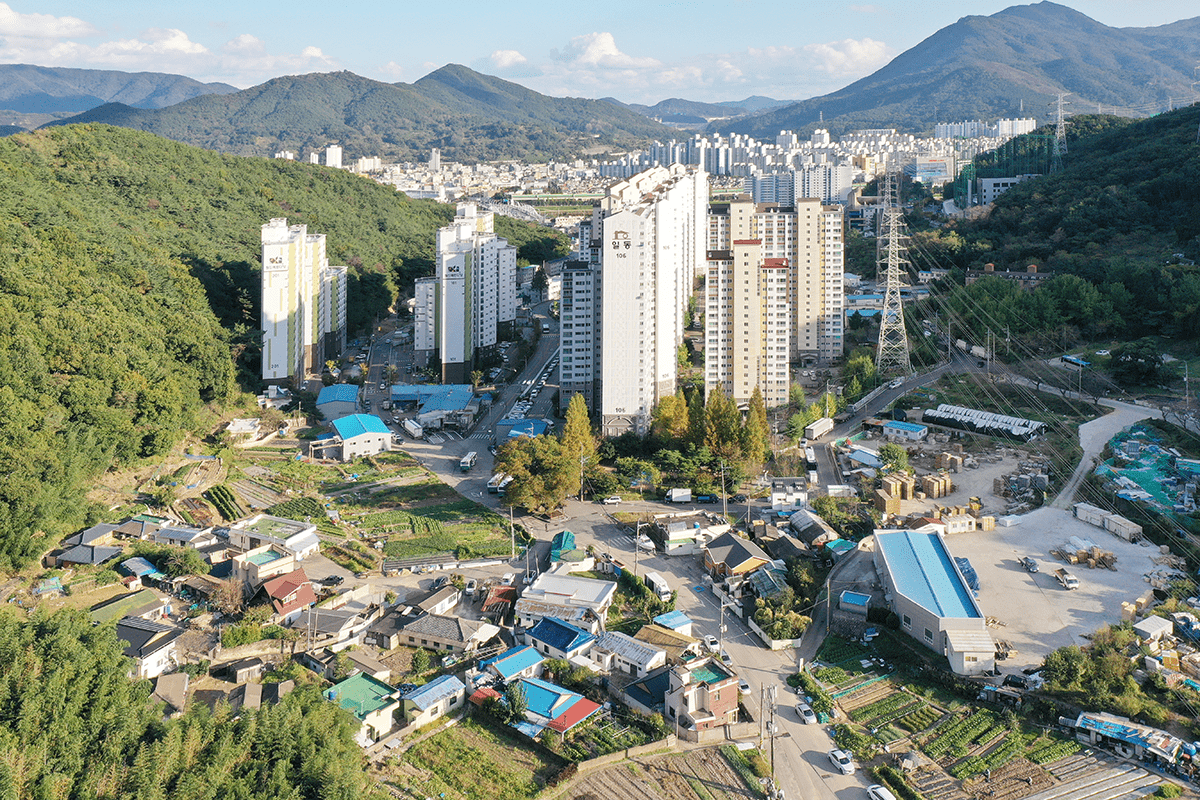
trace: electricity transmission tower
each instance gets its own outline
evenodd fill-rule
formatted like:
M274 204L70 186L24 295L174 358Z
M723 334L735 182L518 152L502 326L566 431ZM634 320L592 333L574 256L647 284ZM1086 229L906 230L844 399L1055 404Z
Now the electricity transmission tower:
M1061 93L1057 95L1055 117L1056 124L1053 157L1051 168L1052 173L1061 171L1063 164L1063 158L1067 153L1067 145L1065 135L1065 115L1064 106L1070 104L1065 101L1067 94Z
M881 245L877 269L885 275L886 286L880 324L876 361L876 368L879 373L894 371L908 375L911 371L910 355L901 298L901 275L906 269L905 247L902 241L904 225L903 212L897 197L897 187L894 174L889 171L883 179L880 199L883 206L882 216Z

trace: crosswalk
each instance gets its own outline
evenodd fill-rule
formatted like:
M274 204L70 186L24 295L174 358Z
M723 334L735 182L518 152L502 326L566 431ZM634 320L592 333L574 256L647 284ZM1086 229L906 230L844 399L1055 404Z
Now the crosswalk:
M477 431L469 435L468 439L475 440L486 440L492 437L487 430L477 430Z
M429 442L433 444L440 444L444 442L445 438L441 434L430 432L425 435L425 439Z

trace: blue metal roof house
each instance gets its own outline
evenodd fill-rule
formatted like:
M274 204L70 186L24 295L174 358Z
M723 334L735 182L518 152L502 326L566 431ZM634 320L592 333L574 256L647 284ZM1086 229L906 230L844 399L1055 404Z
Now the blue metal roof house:
M530 646L519 646L510 649L499 655L481 662L480 669L489 670L499 677L507 681L517 677L532 677L540 674L540 666L544 660L543 656Z
M547 657L566 660L583 653L596 641L596 637L589 632L554 617L544 617L526 633L527 642Z
M359 387L353 384L334 384L322 388L317 398L316 405L318 412L327 420L339 419L356 413L357 407Z
M985 618L966 580L939 533L907 530L880 530L875 533L874 564L883 584L886 600L900 618L902 630L927 647L947 657L953 672L960 675L973 675L992 670L995 665L995 646L985 624Z
M372 455L389 450L392 437L392 433L385 423L376 416L363 414L353 414L343 418L334 420L332 424L337 435L341 439L342 461L349 461L356 457Z

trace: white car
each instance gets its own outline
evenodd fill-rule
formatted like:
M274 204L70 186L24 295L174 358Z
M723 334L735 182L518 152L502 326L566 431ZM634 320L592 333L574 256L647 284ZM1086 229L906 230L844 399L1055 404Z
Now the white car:
M748 694L752 691L749 682L744 678L739 678L739 692L742 694Z
M726 651L722 649L719 654L720 659L724 665L728 667L732 665L732 660L730 656Z
M705 647L709 653L717 653L720 648L718 640L715 636L708 634L710 635L705 635L703 640Z
M502 585L507 586L512 586L516 576L512 573L505 573L501 580Z
M466 596L473 596L475 593L477 587L477 583L476 579L472 578L467 581L465 587L464 591Z
M855 766L849 753L840 749L830 750L828 755L830 760L834 767L844 775L850 775L855 773Z
M797 703L796 710L798 715L803 723L808 724L815 724L818 720L811 706L804 702Z
M868 787L867 792L869 796L873 800L896 800L894 794L884 786L876 784Z
M617 505L621 503L622 499L620 496L614 495L615 496L610 496L603 499L602 503L606 505Z

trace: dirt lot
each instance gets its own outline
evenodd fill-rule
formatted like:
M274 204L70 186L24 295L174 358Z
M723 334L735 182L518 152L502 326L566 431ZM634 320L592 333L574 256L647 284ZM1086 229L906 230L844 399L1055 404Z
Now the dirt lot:
M1040 663L1045 654L1059 647L1087 642L1082 637L1110 623L1120 622L1121 601L1133 601L1150 588L1143 575L1162 569L1150 560L1159 553L1156 547L1130 544L1105 531L1075 519L1069 511L1046 507L1020 517L1020 525L947 537L947 545L954 555L967 557L978 574L981 587L978 600L985 615L996 618L1003 626L992 629L993 637L1011 642L1020 652L998 665L1005 673ZM1089 569L1084 565L1070 566L1052 557L1049 552L1072 536L1086 539L1117 555L1117 570ZM1069 591L1062 588L1051 573L1059 567L1065 567L1081 582L1078 590ZM1027 555L1039 561L1040 571L1036 574L1027 573L1016 560Z
M1035 451L1019 448L1005 444L985 447L977 446L968 449L967 454L975 459L978 467L964 469L951 477L955 490L948 496L936 499L901 501L901 515L920 513L943 507L968 504L970 497L979 497L983 504L983 513L999 517L1005 513L1006 500L992 493L994 479L1016 471L1019 463L1028 459ZM910 465L917 470L918 477L936 472L934 468L936 454L949 449L947 445L922 444L912 449L916 452L910 456ZM1052 491L1058 488L1051 486Z
M647 757L598 769L575 781L562 796L560 800L710 800L723 800L735 798L752 798L743 781L728 763L716 747L675 754Z

